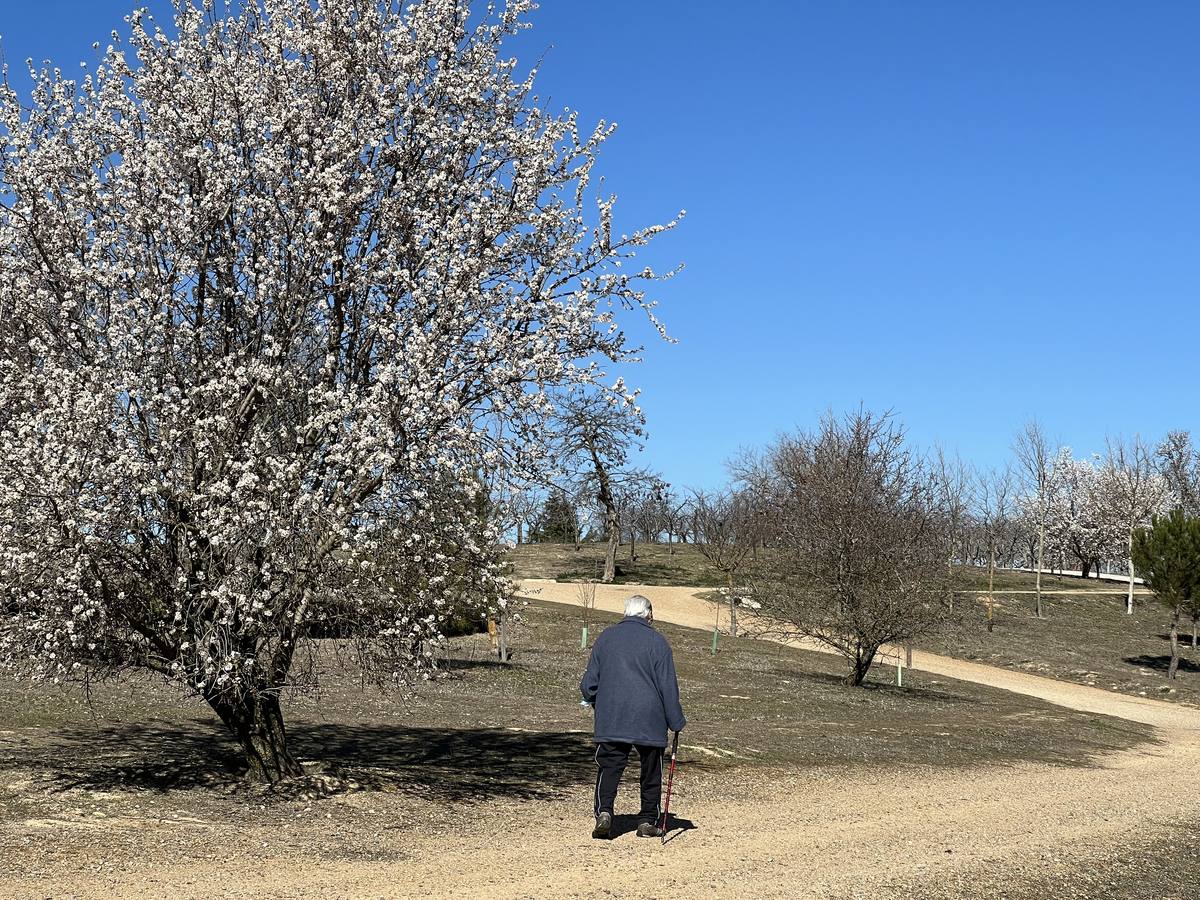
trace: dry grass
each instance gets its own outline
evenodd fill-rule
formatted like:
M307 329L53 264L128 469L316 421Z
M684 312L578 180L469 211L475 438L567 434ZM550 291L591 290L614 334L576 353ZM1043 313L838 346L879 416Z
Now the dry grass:
M726 638L715 658L704 632L658 623L673 645L690 722L684 742L702 747L700 769L764 764L806 767L897 764L958 765L1014 760L1084 763L1095 753L1125 747L1149 737L1148 728L1082 714L1013 694L910 672L903 689L893 687L891 669L875 669L865 690L843 687L839 660L766 642ZM314 767L360 786L448 800L474 792L552 792L558 776L587 778L590 715L579 707L577 685L589 651L580 648L578 610L534 601L514 639L515 663L503 667L492 660L486 635L456 639L445 676L401 695L361 688L353 672L339 668L330 654L321 696L289 699L284 705L297 754ZM97 687L88 705L76 694L50 688L8 685L0 699L0 770L35 769L51 782L107 790L226 789L239 765L236 750L207 708L150 679L136 679ZM481 759L509 760L498 783L487 763L461 769L457 757ZM593 636L619 617L595 611Z
M639 542L634 549L635 559L630 559L631 545L623 544L618 550L616 583L659 585L717 586L724 583L722 575L711 567L697 548L690 544L665 545ZM571 544L527 544L514 548L510 554L514 576L521 578L545 578L563 581L579 581L598 578L602 572L606 545L594 543L583 543L578 551Z
M1125 693L1200 704L1200 651L1184 646L1178 679L1171 683L1164 678L1170 653L1168 640L1169 614L1148 591L1136 592L1134 614L1125 613L1125 591L1120 584L1062 576L1043 576L1045 618L1035 616L1035 596L1031 593L998 594L993 632L986 631L986 609L981 594L961 594L960 620L940 638L923 642L926 649ZM1027 573L1005 573L997 582L997 590L1033 591L1035 578ZM986 573L967 571L962 574L965 585L986 588Z
M1132 694L1200 704L1200 650L1192 651L1186 641L1178 679L1170 685L1164 677L1169 656L1167 612L1140 585L1135 592L1135 612L1131 617L1124 612L1125 590L1121 583L1043 574L1045 619L1034 616L1035 577L1030 573L1001 571L995 575L997 606L993 633L986 630L985 606L978 598L988 588L985 570L964 568L958 571L960 620L940 637L922 642L925 648L950 655ZM664 545L638 544L638 560L630 567L627 544L621 548L622 571L618 582L660 585L719 586L724 582L693 545L680 545L673 556ZM586 544L578 553L569 545L527 545L516 549L512 556L516 575L574 581L594 575L595 564L603 560L603 546Z

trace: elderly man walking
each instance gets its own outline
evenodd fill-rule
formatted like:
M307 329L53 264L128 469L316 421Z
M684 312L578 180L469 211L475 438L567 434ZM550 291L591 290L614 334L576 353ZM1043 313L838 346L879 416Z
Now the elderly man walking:
M593 706L596 771L594 839L610 838L616 792L631 749L636 749L640 763L641 800L636 834L642 837L657 837L663 834L658 824L662 781L662 765L668 730L680 732L686 723L679 699L678 683L671 649L666 639L653 628L653 611L649 599L636 594L626 601L624 618L598 636L579 687L584 702Z

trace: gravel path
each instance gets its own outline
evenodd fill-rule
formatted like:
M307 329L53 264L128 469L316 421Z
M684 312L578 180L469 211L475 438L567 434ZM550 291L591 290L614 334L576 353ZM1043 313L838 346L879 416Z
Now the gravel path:
M216 848L219 861L189 866L158 865L78 882L54 881L54 891L8 889L17 896L426 897L483 898L705 897L720 898L873 897L1043 897L1023 886L1048 878L1061 882L1053 897L1194 898L1154 856L1134 870L1133 881L1104 888L1121 862L1169 835L1163 820L1200 814L1197 800L1180 792L1180 773L1191 773L1199 760L1194 746L1172 743L1151 752L1117 754L1103 769L1032 766L952 772L896 771L803 777L777 773L756 785L731 784L733 798L688 790L684 768L676 808L697 826L664 845L627 834L612 842L590 841L586 795L564 802L472 808L461 823L449 809L445 828L406 838L399 858L315 863L292 857L231 860Z
M230 858L214 847L214 861L181 863L127 861L121 872L52 881L0 881L0 896L115 897L405 897L506 898L598 897L927 898L1195 898L1200 893L1182 880L1200 859L1195 824L1200 822L1200 800L1189 784L1200 763L1200 711L917 652L913 664L920 669L1035 696L1062 705L1157 726L1162 742L1113 755L1092 767L1025 765L964 770L927 769L805 773L737 769L721 784L689 782L685 760L673 807L695 825L664 845L626 833L610 843L591 841L586 785L567 801L491 804L446 810L446 825L408 833L373 858L315 862L265 849L260 858ZM596 606L615 612L634 589L652 599L658 619L711 630L714 608L685 588L600 587ZM525 591L543 600L576 603L575 586L527 581Z

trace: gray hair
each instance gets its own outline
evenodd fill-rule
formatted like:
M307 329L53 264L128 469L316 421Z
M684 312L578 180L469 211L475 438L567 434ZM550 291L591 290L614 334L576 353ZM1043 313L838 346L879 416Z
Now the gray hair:
M628 617L649 618L652 614L652 604L646 597L639 595L633 595L627 599L625 604L624 615Z

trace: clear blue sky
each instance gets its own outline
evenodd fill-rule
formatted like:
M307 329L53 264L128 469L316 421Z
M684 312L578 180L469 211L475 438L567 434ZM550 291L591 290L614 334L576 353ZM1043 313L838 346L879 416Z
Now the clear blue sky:
M811 425L825 408L895 408L922 445L937 441L982 464L1004 461L1013 432L1031 415L1080 453L1101 449L1106 433L1158 437L1169 428L1200 430L1200 311L1200 4L1089 2L710 2L706 0L546 0L513 52L526 61L546 53L539 91L555 105L577 107L585 124L604 117L621 125L601 165L609 187L620 195L615 226L623 231L688 210L686 222L649 254L655 264L687 263L683 274L661 290L663 316L679 345L647 344L646 363L628 376L643 388L652 437L645 458L676 484L710 485L722 479L722 461L740 446L761 444L783 429ZM0 30L19 85L21 59L51 57L69 71L122 20L129 0L4 5Z

